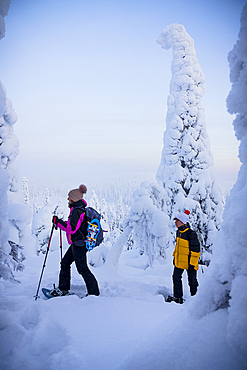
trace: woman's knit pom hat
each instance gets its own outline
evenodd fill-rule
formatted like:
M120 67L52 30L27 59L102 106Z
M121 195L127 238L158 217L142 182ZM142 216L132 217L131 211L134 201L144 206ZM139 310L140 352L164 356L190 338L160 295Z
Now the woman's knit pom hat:
M84 195L87 191L87 187L86 186L82 184L83 185L80 185L78 189L73 189L68 193L68 197L74 202L76 202L82 199L83 199L83 193Z
M176 219L180 221L184 224L186 224L189 220L190 211L189 210L185 210L184 213L180 213L173 219Z

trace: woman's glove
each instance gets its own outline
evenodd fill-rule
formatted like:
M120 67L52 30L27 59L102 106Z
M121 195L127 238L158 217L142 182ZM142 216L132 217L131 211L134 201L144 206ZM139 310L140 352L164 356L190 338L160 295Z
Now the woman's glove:
M57 229L58 217L54 215L52 219L52 223L54 224L56 229Z

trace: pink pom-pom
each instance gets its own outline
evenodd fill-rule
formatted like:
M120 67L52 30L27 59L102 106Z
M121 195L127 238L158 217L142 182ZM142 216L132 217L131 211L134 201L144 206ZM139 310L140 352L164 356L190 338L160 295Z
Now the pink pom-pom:
M184 213L188 215L190 215L190 211L189 210L185 210Z
M87 192L87 187L84 185L82 183L79 187L80 191L84 194Z

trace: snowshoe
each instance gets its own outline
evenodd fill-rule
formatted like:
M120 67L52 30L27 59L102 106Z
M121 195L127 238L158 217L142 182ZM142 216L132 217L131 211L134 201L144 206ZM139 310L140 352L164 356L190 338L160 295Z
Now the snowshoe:
M67 290L60 290L59 288L55 288L54 286L54 288L50 290L51 289L42 288L42 291L46 298L50 299L51 298L62 296L66 296L70 295L69 291Z
M97 241L97 237L100 231L100 223L98 219L94 219L90 222L88 222L87 235L86 243L86 247L90 252L96 245Z
M165 300L166 302L171 303L169 302L174 302L178 304L182 304L184 303L184 299L182 298L178 298L170 295L169 294Z

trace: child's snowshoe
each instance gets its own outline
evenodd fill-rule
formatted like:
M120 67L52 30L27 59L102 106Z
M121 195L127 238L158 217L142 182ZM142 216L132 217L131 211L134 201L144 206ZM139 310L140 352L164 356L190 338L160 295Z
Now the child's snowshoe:
M179 298L169 295L168 295L166 299L164 300L169 303L174 301L175 303L182 304L184 303L184 299L183 298Z

